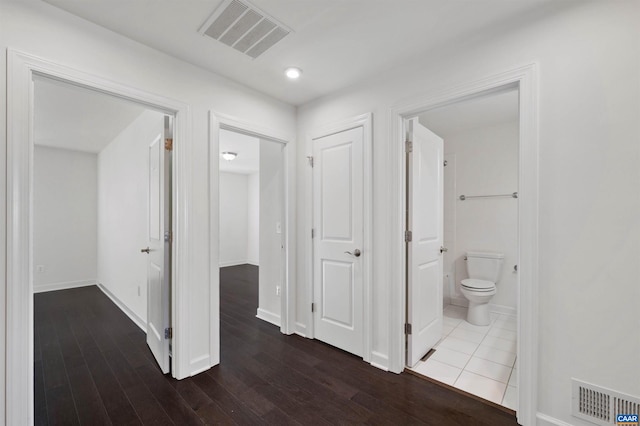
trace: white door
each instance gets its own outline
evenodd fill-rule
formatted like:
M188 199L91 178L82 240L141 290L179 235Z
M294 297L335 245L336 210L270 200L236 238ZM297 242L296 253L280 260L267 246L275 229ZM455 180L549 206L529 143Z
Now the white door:
M412 231L411 241L407 243L407 301L408 319L411 329L407 336L408 343L407 352L407 366L413 366L441 339L443 316L443 257L441 251L443 239L443 139L420 124L415 117L407 122L412 149L408 149L407 198L407 216L408 230Z
M313 140L313 221L314 225L313 254L314 321L315 338L359 356L363 355L363 275L362 256L369 256L363 250L363 205L364 201L363 182L363 128L361 127Z
M164 333L169 326L170 264L170 238L165 238L165 233L170 231L171 181L171 173L170 150L165 150L165 130L161 128L151 142L148 149L149 161L149 192L148 197L149 203L148 216L148 248L141 250L147 253L148 276L147 301L147 344L155 357L163 373L168 373L170 368L169 357L169 336Z

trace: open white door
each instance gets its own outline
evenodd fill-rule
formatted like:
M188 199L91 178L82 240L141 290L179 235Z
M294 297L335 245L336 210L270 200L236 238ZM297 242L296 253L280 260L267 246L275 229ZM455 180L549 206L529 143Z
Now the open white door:
M407 226L411 233L407 243L407 316L409 326L407 332L407 366L413 366L441 339L443 318L443 257L441 252L443 240L443 139L418 123L418 118L407 120L407 129L411 148L407 149Z
M149 158L149 192L148 197L149 203L148 216L148 248L141 250L147 253L148 276L147 301L147 344L155 357L163 373L168 373L170 368L170 326L169 322L170 272L171 186L171 150L164 147L166 142L170 149L171 139L165 139L166 132L163 124L149 144L148 154ZM167 117L164 122L169 122Z
M313 252L314 324L316 338L359 356L363 355L363 275L362 256L370 255L363 252L364 221L363 208L364 199L363 146L363 127L352 129L313 140L313 217L314 229Z

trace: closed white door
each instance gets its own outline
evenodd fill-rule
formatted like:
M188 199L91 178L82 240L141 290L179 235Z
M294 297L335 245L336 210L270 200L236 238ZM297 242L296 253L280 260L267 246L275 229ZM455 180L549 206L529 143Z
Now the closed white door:
M422 126L415 117L407 122L412 147L407 154L408 179L407 202L407 223L412 235L407 245L407 302L408 318L411 330L407 335L407 366L413 366L441 339L443 316L443 258L441 250L443 241L443 139Z
M169 336L166 332L169 327L170 264L170 235L165 233L170 232L170 221L171 191L170 178L171 174L170 151L165 148L165 134L164 129L160 129L149 145L148 152L149 157L148 196L149 203L148 214L148 248L141 250L147 254L148 279L147 300L147 343L158 363L163 373L168 373L170 368L169 355Z
M313 214L314 232L313 247L314 253L313 272L315 338L359 356L363 355L363 276L362 257L370 254L363 252L363 205L364 201L363 182L363 128L360 127L313 140Z

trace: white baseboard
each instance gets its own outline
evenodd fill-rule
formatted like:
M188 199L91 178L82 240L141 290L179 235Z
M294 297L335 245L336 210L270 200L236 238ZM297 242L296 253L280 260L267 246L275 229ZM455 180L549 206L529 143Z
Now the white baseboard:
M542 413L537 413L536 415L537 423L536 421L537 426L576 426L574 425L555 418Z
M517 316L517 309L508 306L493 304L489 303L489 308L490 312L504 315ZM455 297L450 299L450 304L455 306L464 307L468 307L468 299Z
M256 317L260 319L280 327L280 316L260 308L258 308Z
M450 304L455 306L464 307L468 307L468 300L466 299L467 298L454 296L450 298Z
M83 287L88 286L97 285L97 279L91 279L89 280L81 280L75 281L63 282L44 284L36 286L34 284L33 293L39 293L53 291L69 289Z
M307 336L306 327L307 326L301 323L297 322L295 324L295 328L294 333L301 336L306 338Z
M255 266L259 266L259 262L257 261L252 260L248 260L244 263Z
M129 317L142 331L147 332L146 327L146 321L141 318L131 310L122 302L105 287L102 283L97 283L98 288L108 297Z
M387 355L381 353L376 351L372 351L371 353L371 357L370 364L375 367L385 371L389 371L388 367L389 365L389 360Z
M489 304L489 308L491 312L504 315L509 315L515 317L517 316L517 309L508 306L492 304Z
M189 366L189 376L194 376L211 368L210 361L211 358L209 354L205 354L190 361Z
M259 265L255 263L251 263L251 261L245 259L243 260L230 260L223 262L218 263L218 266L222 268L227 268L225 267L229 266L248 265L246 264L258 266Z
M444 296L443 299L443 306L445 306L445 307L450 304L451 304L451 298L448 296Z

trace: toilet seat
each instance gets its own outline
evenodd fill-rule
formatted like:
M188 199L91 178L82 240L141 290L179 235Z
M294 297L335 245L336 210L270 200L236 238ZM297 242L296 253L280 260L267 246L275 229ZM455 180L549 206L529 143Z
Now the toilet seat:
M461 281L461 286L466 289L471 291L478 292L490 292L496 289L495 283L491 281L476 279L465 279Z

